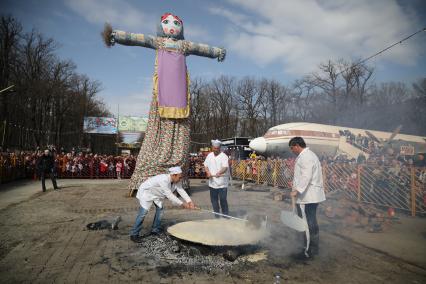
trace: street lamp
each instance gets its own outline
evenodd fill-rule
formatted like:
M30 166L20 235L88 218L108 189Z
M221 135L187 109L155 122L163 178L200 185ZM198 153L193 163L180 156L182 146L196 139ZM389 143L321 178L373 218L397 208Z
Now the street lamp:
M0 94L14 87L16 85L12 85L8 87L7 87L4 89L0 91Z

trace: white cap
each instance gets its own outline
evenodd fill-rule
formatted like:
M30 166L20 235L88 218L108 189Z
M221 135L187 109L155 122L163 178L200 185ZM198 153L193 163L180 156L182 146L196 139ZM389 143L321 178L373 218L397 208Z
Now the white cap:
M169 168L169 170L170 174L178 174L182 173L182 171L181 167L177 166L175 167L174 167Z
M211 140L211 142L212 146L216 147L220 147L222 143L221 141L216 139L217 140Z

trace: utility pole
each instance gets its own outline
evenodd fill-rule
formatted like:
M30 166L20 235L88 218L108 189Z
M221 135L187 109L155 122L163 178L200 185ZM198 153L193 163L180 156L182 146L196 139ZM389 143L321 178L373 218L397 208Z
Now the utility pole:
M1 146L2 144L2 149L4 148L4 144L6 129L6 122L7 124L6 118L3 122L3 133L2 142Z
M119 105L118 103L117 110L117 117L116 121L117 125L116 124L117 128L116 141L116 156L119 155L119 146L118 148L119 144L118 145L119 141L119 129L118 131L119 125Z

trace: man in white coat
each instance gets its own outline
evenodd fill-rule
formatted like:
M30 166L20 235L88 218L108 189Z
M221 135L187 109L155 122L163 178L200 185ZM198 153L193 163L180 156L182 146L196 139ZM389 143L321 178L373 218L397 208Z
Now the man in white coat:
M227 196L227 189L229 182L229 162L228 157L225 153L221 152L221 141L217 140L212 140L212 152L208 154L204 162L205 169L206 175L209 179L210 198L214 212L219 213L221 207L222 214L229 215L228 209ZM215 215L217 219L220 216ZM219 206L219 201L220 203L220 209Z
M156 210L151 232L153 234L158 234L161 229L161 219L163 212L163 201L165 197L173 203L187 209L194 209L195 205L182 187L181 181L182 177L182 169L179 167L173 167L169 169L169 174L162 174L151 177L141 184L138 190L136 197L139 201L141 206L134 225L130 232L130 239L134 242L140 243L144 240L139 234L142 229L143 221L149 210L153 203L156 208ZM176 190L185 201L183 202L172 193Z
M319 229L316 216L316 211L319 203L325 200L322 172L320 161L314 152L307 148L305 142L302 137L294 137L289 142L290 150L297 155L295 165L291 196L296 197L298 215L306 220L308 225L309 231L310 242L307 242L306 234L304 239L305 249L301 256L303 258L310 258L314 255L318 254L319 250Z

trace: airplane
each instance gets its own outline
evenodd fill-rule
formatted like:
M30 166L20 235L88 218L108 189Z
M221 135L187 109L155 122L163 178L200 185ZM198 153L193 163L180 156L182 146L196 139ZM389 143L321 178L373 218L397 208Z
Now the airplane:
M288 145L290 139L296 136L302 137L305 141L307 146L318 155L331 156L335 156L341 154L346 154L348 158L357 158L361 152L367 159L369 155L368 151L360 145L349 143L345 134L352 133L356 137L360 134L379 144L382 149L389 151L389 149L402 155L414 155L420 153L426 153L426 137L402 134L398 133L403 126L399 126L393 133L380 131L353 128L313 123L305 122L295 122L275 126L271 128L265 133L263 137L259 137L252 140L249 145L252 150L262 155L269 156L273 155L275 156L288 157L293 155Z

